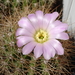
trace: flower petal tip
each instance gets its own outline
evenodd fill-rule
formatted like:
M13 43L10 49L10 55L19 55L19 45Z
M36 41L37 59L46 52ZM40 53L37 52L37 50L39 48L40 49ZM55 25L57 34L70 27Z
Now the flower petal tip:
M21 22L22 24L22 20L23 21L25 17L22 17L18 22L18 26Z
M45 58L46 61L47 59L47 61L51 59L52 58Z
M64 55L64 52L60 52L60 53L57 54L59 55Z
M59 16L59 14L60 13L56 12L51 13L57 16Z
M23 55L28 55L26 53L22 52Z
M40 58L38 57L40 56L35 56L36 59Z
M19 47L23 47L22 46L21 44L17 42L17 46Z

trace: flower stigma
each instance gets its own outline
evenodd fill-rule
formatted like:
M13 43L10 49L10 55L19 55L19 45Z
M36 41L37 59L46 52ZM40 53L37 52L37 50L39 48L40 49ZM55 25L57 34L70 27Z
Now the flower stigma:
M35 40L39 43L43 43L47 41L48 39L48 34L45 30L41 29L37 31L34 36Z

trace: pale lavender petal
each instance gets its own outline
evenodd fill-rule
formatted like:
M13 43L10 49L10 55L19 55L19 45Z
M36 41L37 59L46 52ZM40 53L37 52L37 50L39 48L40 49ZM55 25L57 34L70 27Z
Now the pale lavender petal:
M35 14L29 14L28 17L32 24L36 30L40 27L39 26L37 18Z
M52 14L45 14L43 20L43 29L47 29L48 26L52 16L50 15Z
M18 22L18 25L21 27L25 28L32 32L34 31L34 28L30 22L26 17L21 18Z
M32 33L30 32L26 29L22 28L18 28L16 32L16 36L22 35L31 36L32 36Z
M40 28L42 28L43 22L43 16L44 16L43 12L39 10L40 11L36 11L35 13L38 21L38 26L39 24Z
M33 38L31 37L24 36L21 36L17 37L17 46L20 47L21 47L29 42L33 40Z
M43 49L42 51L43 47L42 44L38 43L34 49L34 55L36 58L40 57L43 53Z
M58 17L59 14L56 12L55 12L50 14L46 14L44 15L43 24L43 28L46 29L47 29L48 26L50 26L50 28L54 27L55 24L58 24L56 23L60 21L57 20L57 22L56 20L54 24L54 20Z
M64 54L64 50L61 43L57 40L53 39L48 42L55 48L57 54L59 55L63 55Z
M49 60L51 58L51 54L47 51L46 50L48 49L43 49L43 55L46 60Z
M51 19L50 23L51 23L59 16L58 12L53 12L51 15Z
M44 14L43 13L43 12L39 10L40 11L36 11L35 13L38 19L42 19Z
M57 12L54 12L50 14L46 14L44 15L44 19L43 19L43 28L46 29L48 26L53 27L55 25L53 24L55 20L58 17L59 14ZM53 24L53 25L52 24Z
M31 51L32 53L32 51L36 45L36 43L35 42L31 42L29 43L23 47L22 51L23 55L26 55L30 53Z
M58 20L54 21L53 23L49 23L48 29L50 30L56 27L57 26L62 25L60 24L64 24L60 21Z
M46 60L49 60L50 58L55 56L55 51L53 47L52 47L50 43L46 42L48 43L44 43L43 48L43 55Z
M68 34L64 32L62 33L56 33L51 35L52 38L60 39L64 40L68 40L69 38Z
M48 29L48 32L52 33L51 34L55 33L59 33L67 30L68 26L68 25L64 23L62 24L57 26L50 30L50 26Z
M59 20L57 20L53 22L54 27L55 27L59 25L64 24Z

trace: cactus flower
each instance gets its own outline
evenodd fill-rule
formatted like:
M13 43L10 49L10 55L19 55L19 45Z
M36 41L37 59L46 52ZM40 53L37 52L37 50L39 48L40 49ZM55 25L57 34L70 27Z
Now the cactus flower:
M50 58L55 56L55 54L62 55L64 54L64 47L63 49L62 45L58 40L58 39L65 40L69 39L69 37L67 33L65 31L67 30L68 26L66 23L62 23L60 20L56 20L56 19L58 16L59 15L58 12L49 13L45 14L41 11L39 10L40 11L36 11L35 14L33 13L34 14L30 14L26 17L22 17L18 22L19 27L16 32L17 40L17 45L18 47L22 47L23 45L23 47L22 51L23 55L27 55L33 51L35 57L38 58L42 55L43 55L46 60L49 60Z

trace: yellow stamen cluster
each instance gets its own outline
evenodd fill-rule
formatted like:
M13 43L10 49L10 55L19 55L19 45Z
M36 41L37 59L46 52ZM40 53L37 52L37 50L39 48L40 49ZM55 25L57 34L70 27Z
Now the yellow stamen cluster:
M37 31L34 36L35 40L39 43L43 43L47 41L48 39L48 33L44 30L41 29Z

